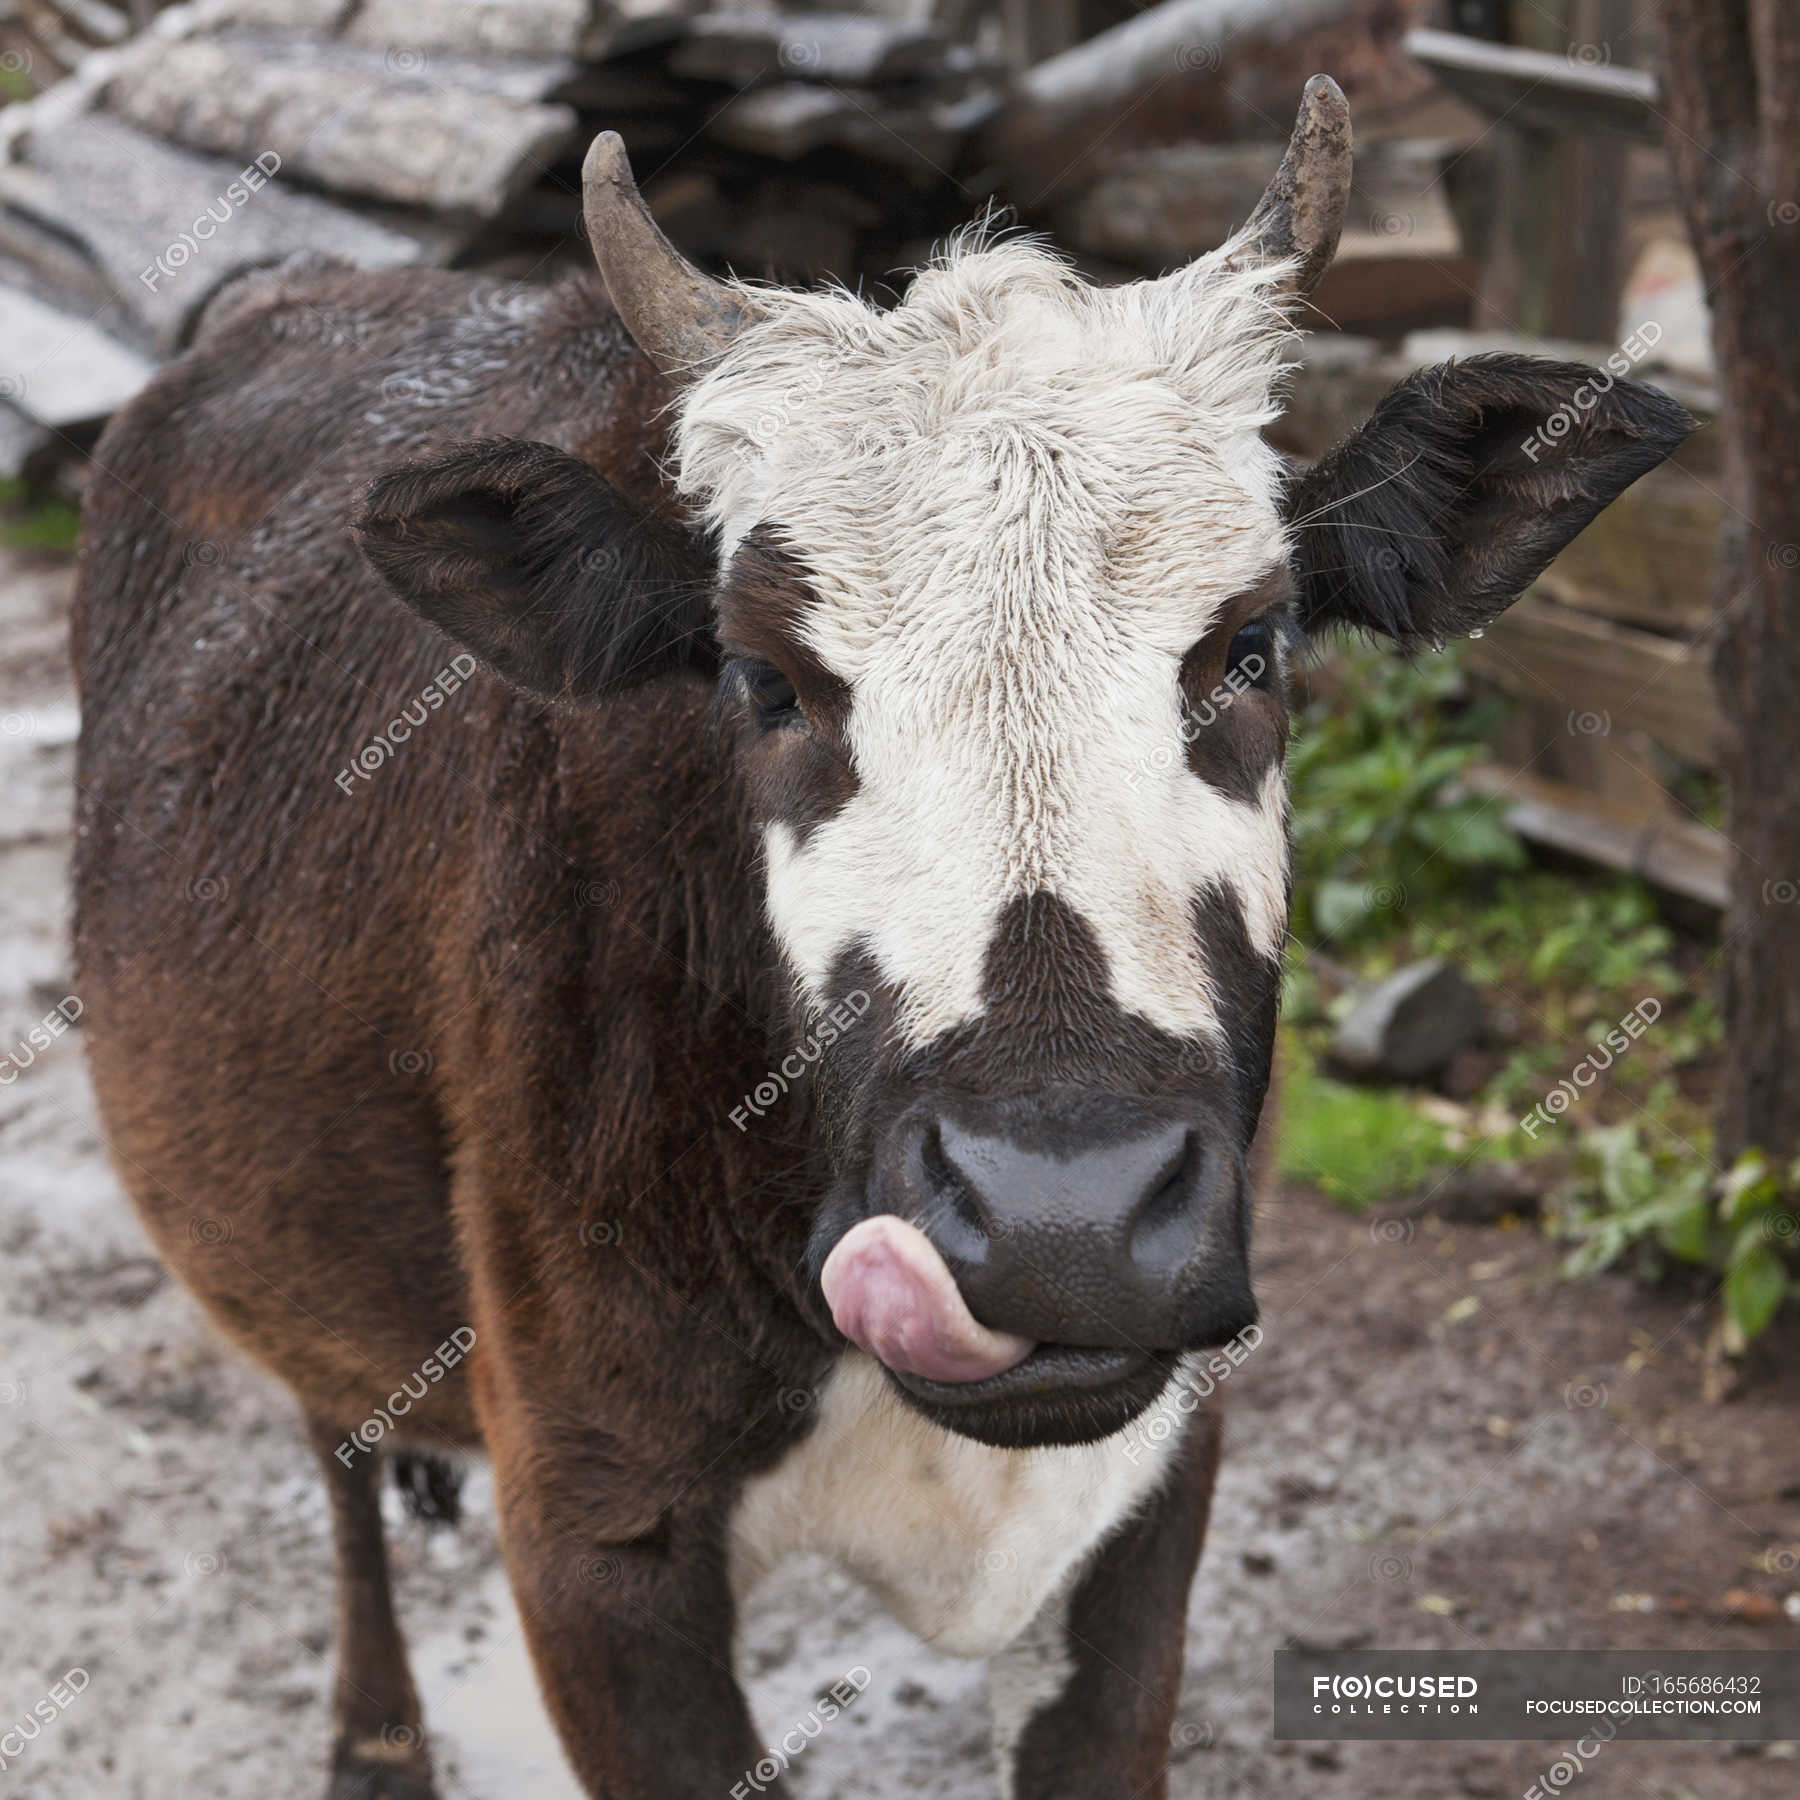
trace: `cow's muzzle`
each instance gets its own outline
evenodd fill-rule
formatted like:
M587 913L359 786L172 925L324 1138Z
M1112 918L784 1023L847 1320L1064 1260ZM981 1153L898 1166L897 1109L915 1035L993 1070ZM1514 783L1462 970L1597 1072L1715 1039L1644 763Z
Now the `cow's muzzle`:
M941 1408L966 1401L984 1408L1007 1397L1136 1386L1148 1364L1167 1365L1175 1352L1226 1343L1256 1319L1248 1266L1248 1214L1244 1160L1220 1121L1160 1113L1119 1097L1044 1094L976 1104L916 1104L890 1128L878 1147L867 1191L868 1214L840 1234L822 1266L822 1293L840 1331L885 1364L907 1390Z

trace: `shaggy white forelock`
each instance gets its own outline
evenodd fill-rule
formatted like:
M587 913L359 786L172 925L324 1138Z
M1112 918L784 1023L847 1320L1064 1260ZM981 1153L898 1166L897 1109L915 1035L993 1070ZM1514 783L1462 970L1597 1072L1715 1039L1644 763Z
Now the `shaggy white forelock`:
M674 435L679 482L716 532L725 558L751 529L773 529L804 563L821 603L805 619L812 649L852 687L849 730L859 792L803 844L782 824L768 831L769 911L784 950L806 988L820 994L833 961L861 942L901 993L900 1029L917 1043L980 1013L983 969L1001 908L1020 894L1055 893L1084 919L1106 956L1114 1000L1171 1032L1219 1037L1218 1009L1194 939L1193 902L1209 886L1233 891L1257 949L1275 955L1285 927L1285 803L1278 769L1254 806L1216 792L1187 771L1181 740L1180 660L1233 598L1256 586L1285 556L1278 459L1259 434L1275 416L1287 322L1278 299L1285 266L1232 267L1233 244L1161 281L1093 288L1037 243L968 237L916 278L900 307L882 314L844 291L755 296L761 314L684 396Z

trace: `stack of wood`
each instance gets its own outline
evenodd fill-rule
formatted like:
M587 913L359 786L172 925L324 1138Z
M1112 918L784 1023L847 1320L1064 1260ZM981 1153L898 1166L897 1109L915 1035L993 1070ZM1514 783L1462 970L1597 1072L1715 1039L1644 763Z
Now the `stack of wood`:
M579 234L579 157L597 129L622 132L652 209L681 248L706 267L789 282L843 281L880 297L943 236L997 201L1054 233L1101 278L1157 269L1211 247L1241 220L1273 169L1301 83L1318 66L1338 71L1364 120L1430 88L1399 42L1425 0L1170 0L1090 39L1074 6L1061 36L1046 38L1042 13L1007 1L929 6L894 0L850 14L767 3L709 10L705 0L203 0L159 10L147 0L32 0L40 47L60 29L54 58L79 56L81 20L101 47L34 100L0 109L0 471L86 441L98 421L187 340L208 298L241 271L313 250L375 268L414 264L484 268L538 280L588 258ZM1408 194L1434 185L1433 147L1380 156L1350 235L1421 260L1456 251ZM1024 58L1060 41L1067 47L1028 66Z

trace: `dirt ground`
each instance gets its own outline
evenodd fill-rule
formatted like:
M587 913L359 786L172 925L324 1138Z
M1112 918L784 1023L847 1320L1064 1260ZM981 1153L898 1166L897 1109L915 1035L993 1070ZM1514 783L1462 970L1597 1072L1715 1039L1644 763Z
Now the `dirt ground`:
M1617 1277L1574 1288L1556 1279L1556 1253L1531 1231L1359 1220L1301 1191L1266 1209L1257 1257L1267 1339L1232 1381L1229 1447L1209 1548L1192 1597L1189 1657L1171 1790L1181 1799L1423 1800L1521 1795L1557 1761L1559 1744L1275 1744L1270 1737L1271 1656L1282 1643L1387 1647L1796 1647L1800 1628L1781 1606L1800 1578L1800 1330L1772 1332L1728 1405L1702 1402L1698 1366L1709 1302L1704 1290L1650 1294ZM0 1091L0 1731L14 1723L72 1666L88 1672L86 1688L0 1775L0 1791L47 1800L312 1800L324 1786L331 1607L325 1506L288 1399L217 1343L186 1296L157 1268L110 1178L74 1033ZM803 1800L991 1798L982 1672L922 1650L840 1575L808 1564L777 1576L749 1613L741 1654L759 1721L774 1735L806 1714L817 1691L862 1664L870 1692L797 1761L792 1784ZM492 1537L490 1496L477 1470L460 1532L432 1532L393 1511L399 1588L447 1794L457 1800L576 1800L532 1688ZM0 1053L69 991L64 889L75 708L62 663L67 567L13 560L0 583ZM1611 1744L1583 1768L1572 1792L1631 1800L1769 1800L1800 1791L1795 1745Z

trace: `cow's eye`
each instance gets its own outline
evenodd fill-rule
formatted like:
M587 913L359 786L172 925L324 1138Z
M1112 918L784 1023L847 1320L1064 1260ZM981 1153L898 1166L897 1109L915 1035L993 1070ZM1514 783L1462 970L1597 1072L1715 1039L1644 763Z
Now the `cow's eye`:
M765 662L746 661L740 665L741 681L761 724L776 725L799 716L798 697L792 684L778 668Z
M1275 672L1275 633L1267 618L1258 618L1249 622L1236 632L1228 647L1226 661L1226 677L1238 688L1251 687L1266 688L1272 685Z

